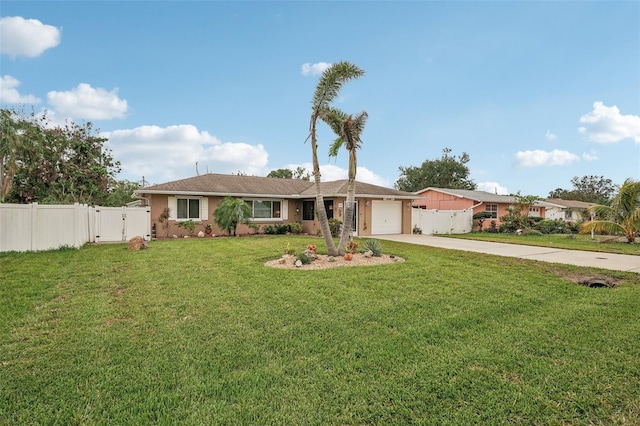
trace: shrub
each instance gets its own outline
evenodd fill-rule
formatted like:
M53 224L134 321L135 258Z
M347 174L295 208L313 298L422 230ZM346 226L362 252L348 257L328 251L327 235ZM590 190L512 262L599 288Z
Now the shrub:
M340 220L331 218L333 219L328 219L331 234L333 238L339 237L341 229L342 223Z
M177 223L178 227L182 228L187 230L190 236L193 236L196 225L194 221L190 219L190 220L179 222Z
M249 223L248 226L253 232L255 234L259 234L261 226L259 224L255 223Z
M357 253L358 243L352 240L351 240L347 243L346 247L346 251L353 254Z
M263 230L265 234L269 234L272 235L277 233L277 229L275 225L267 225L265 226L264 226Z
M289 227L290 232L293 234L299 234L302 232L303 228L301 223L299 222L293 222L288 225Z
M306 265L311 263L311 258L305 254L303 253L301 253L301 254L297 256L297 260L300 260L302 264Z
M371 251L374 257L377 257L381 256L382 250L381 245L379 240L375 239L367 239L364 243L362 248L366 251Z

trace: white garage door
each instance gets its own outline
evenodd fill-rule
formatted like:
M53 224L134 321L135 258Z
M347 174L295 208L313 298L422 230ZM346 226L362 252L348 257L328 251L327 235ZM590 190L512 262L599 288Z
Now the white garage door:
M391 234L402 234L402 201L392 201L374 200L372 203L372 235Z

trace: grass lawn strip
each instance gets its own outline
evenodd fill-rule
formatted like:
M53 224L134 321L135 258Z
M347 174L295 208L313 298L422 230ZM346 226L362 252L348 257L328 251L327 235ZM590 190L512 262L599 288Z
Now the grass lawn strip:
M577 268L383 241L383 252L404 257L407 262L361 268L341 268L303 272L268 268L262 264L280 256L287 242L302 251L315 237L262 237L152 242L150 250L129 253L124 245L88 246L80 250L0 255L3 283L0 287L0 424L146 424L410 424L637 424L640 420L640 311L640 279L637 274ZM591 289L574 283L577 274L605 277L616 282L615 289Z

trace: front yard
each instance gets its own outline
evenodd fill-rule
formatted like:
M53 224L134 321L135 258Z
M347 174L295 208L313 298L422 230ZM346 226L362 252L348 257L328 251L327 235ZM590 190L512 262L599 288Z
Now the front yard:
M130 253L122 243L43 253L0 254L0 424L374 424L640 424L640 274L594 270L382 241L384 253L402 256L406 262L384 265L307 271L266 268L263 263L280 256L288 243L299 251L312 242L323 252L323 240L311 237L271 236L255 238L230 238L152 242L149 250ZM576 276L605 278L617 284L614 289L594 289L576 284Z

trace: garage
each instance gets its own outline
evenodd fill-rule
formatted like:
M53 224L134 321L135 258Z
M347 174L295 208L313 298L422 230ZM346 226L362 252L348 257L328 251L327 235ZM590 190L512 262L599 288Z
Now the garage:
M372 227L371 231L372 235L393 234L402 234L402 201L374 200L372 203Z

